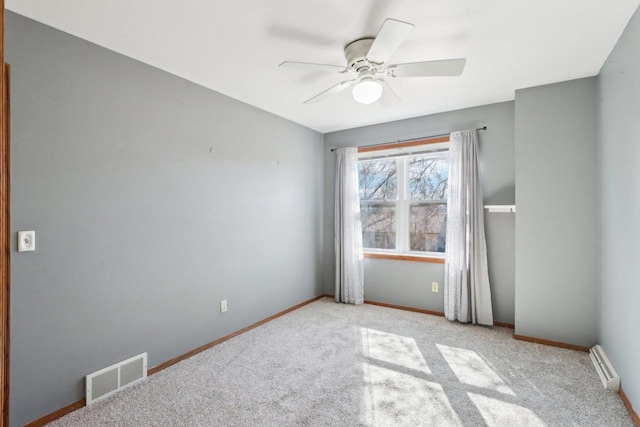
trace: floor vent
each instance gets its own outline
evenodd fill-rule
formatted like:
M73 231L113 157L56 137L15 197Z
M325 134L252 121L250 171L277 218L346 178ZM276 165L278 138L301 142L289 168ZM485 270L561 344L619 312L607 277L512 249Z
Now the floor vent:
M103 399L124 388L142 380L147 377L147 352L141 354L102 369L86 376L86 404L89 405Z
M596 345L590 349L590 357L603 384L606 390L619 391L620 383L620 378L600 345Z

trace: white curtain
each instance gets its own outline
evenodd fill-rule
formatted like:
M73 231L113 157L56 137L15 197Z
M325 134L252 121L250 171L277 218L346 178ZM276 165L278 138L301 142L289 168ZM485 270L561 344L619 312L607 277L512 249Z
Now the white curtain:
M446 319L467 323L493 325L491 294L488 273L483 213L483 201L478 166L478 141L477 130L452 133L450 137L449 193L448 199L446 239L446 256L444 286L445 299L444 308Z
M357 148L341 148L336 150L337 154L336 169L335 204L335 242L336 264L335 298L336 302L359 304L364 303L363 266L363 252L359 197L359 191L357 157Z

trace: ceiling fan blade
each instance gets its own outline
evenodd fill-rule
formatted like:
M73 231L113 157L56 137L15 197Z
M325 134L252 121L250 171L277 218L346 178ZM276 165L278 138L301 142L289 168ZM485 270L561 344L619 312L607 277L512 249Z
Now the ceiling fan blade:
M330 96L338 93L352 86L358 80L348 80L350 81L345 81L338 84L311 98L304 102L304 104L311 104L316 103L325 99Z
M385 108L390 108L401 103L401 99L399 97L391 87L385 80L378 80L382 84L383 90L382 95L379 101Z
M452 59L450 60L429 61L421 62L409 63L392 65L388 70L391 77L420 77L443 76L460 76L464 69L466 63L466 59Z
M279 67L288 68L306 69L307 70L313 71L334 72L341 73L346 71L346 68L344 66L340 66L325 64L306 63L302 62L297 62L285 61L280 64Z
M387 61L405 39L409 33L414 27L412 24L392 19L386 19L383 24L370 49L367 55L367 59L372 63L381 64Z

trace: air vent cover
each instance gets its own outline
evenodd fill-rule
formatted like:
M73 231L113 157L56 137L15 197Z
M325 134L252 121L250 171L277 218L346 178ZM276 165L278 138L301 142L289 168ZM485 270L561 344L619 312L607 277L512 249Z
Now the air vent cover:
M111 395L117 391L141 381L147 377L147 352L141 354L102 369L86 376L86 404L89 405L105 398Z

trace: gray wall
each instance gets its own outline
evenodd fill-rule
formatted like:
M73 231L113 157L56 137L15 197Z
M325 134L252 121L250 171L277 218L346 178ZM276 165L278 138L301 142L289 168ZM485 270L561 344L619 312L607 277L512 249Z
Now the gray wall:
M599 76L600 109L599 113L601 221L601 249L600 342L621 377L624 390L636 410L640 411L640 370L637 365L640 358L640 311L638 307L640 299L640 188L640 56L640 11L637 11L603 67Z
M323 138L321 134L9 12L6 21L7 58L12 67L12 231L36 229L37 252L12 254L11 331L11 425L22 425L83 397L83 375L144 351L149 352L149 366L156 365L321 293L322 257ZM219 314L219 300L228 298L229 312Z
M594 77L516 91L515 112L516 158L516 196L517 212L516 235L516 275L515 322L517 334L586 346L593 345L597 337L598 273L598 235L599 231L597 167L597 83Z
M359 146L420 137L479 127L486 125L488 130L479 132L480 138L482 184L485 204L513 204L515 196L514 143L514 102L500 103L331 133L325 135L324 163L325 167L325 213L324 217L325 247L325 293L334 294L334 273L333 220L335 156L329 149L336 147ZM365 298L369 300L439 311L443 311L443 264L433 264L407 261L367 259L365 263ZM489 268L495 321L514 323L514 246L515 220L512 214L491 214L485 215ZM431 281L440 282L440 293L431 293Z

